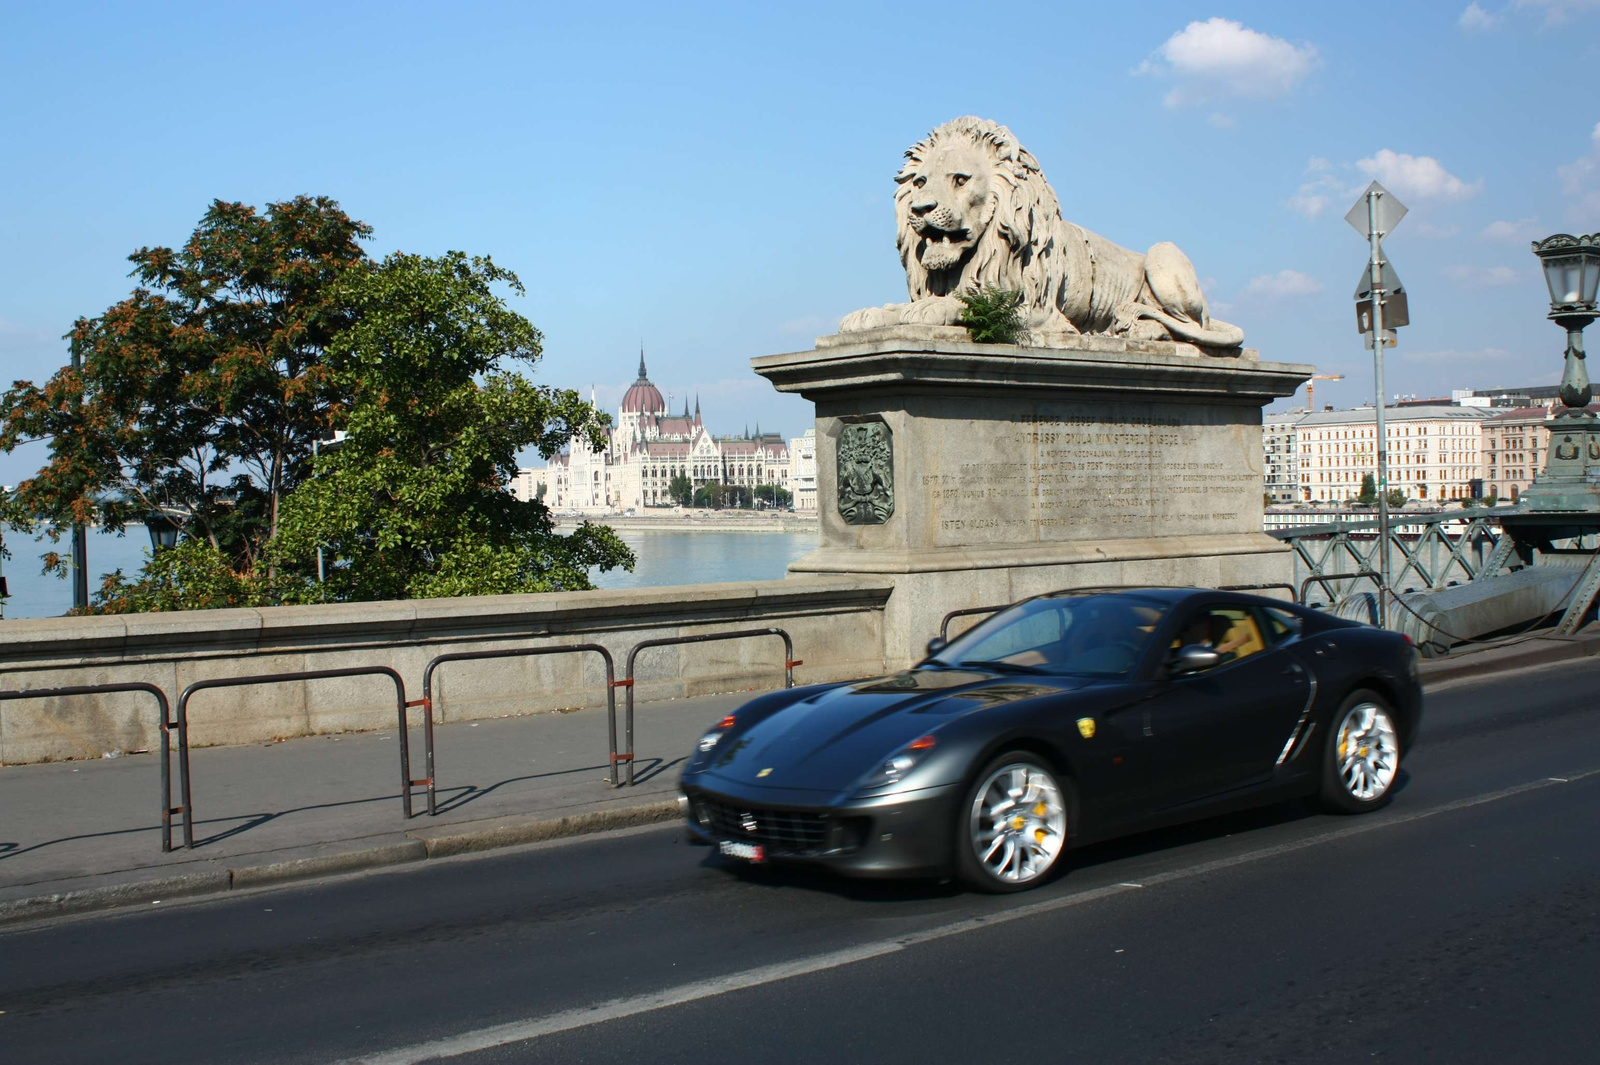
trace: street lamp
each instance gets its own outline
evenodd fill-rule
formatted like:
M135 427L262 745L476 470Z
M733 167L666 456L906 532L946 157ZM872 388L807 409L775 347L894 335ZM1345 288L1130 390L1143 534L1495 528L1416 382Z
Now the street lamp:
M154 511L144 520L151 540L152 554L175 547L179 532L179 526L161 511Z
M1577 236L1558 234L1533 243L1531 248L1541 261L1551 299L1549 318L1568 331L1568 343L1560 394L1568 417L1579 416L1591 401L1593 394L1585 363L1582 330L1597 317L1596 295L1600 282L1600 234Z

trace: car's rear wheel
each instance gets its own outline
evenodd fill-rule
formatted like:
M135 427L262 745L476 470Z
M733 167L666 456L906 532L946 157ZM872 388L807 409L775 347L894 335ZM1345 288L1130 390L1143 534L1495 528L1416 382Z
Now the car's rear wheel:
M1382 696L1370 690L1358 690L1348 695L1331 719L1332 725L1324 745L1320 799L1324 808L1335 812L1360 813L1381 807L1389 801L1399 768L1401 752L1392 708Z
M958 814L956 829L957 870L963 882L974 889L991 892L1013 892L1032 888L1046 881L1059 865L1066 848L1070 816L1070 794L1056 774L1031 752L1013 751L998 756L976 774Z

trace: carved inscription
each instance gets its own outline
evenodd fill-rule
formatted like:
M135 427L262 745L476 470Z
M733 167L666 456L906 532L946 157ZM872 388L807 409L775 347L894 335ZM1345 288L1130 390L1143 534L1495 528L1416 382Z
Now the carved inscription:
M922 474L918 482L929 494L943 542L1068 538L1078 535L1166 535L1227 527L1250 515L1251 493L1260 493L1260 471L1241 467L1240 456L1228 454L1226 428L1185 425L1174 418L1152 417L1108 421L1092 418L1037 416L1005 423L985 454L952 464L948 472ZM1188 529L1159 524L1166 519L1194 524Z

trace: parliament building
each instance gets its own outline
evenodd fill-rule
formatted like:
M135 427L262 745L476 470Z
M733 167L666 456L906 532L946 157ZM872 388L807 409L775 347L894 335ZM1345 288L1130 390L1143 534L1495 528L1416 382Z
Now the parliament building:
M697 398L692 415L686 397L683 413L674 415L657 387L648 379L642 351L636 380L625 393L603 449L595 451L583 440L574 440L566 451L552 458L545 469L528 471L533 486L544 483L544 503L555 511L618 513L645 507L673 505L667 488L675 476L686 476L695 488L712 483L751 488L767 484L790 489L790 453L780 434L756 432L738 436L714 437L704 425Z

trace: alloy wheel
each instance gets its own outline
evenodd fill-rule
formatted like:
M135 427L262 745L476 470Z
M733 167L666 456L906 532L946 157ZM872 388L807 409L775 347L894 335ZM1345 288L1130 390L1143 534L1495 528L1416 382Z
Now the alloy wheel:
M1338 727L1335 754L1335 764L1343 786L1350 796L1364 802L1371 802L1383 796L1393 784L1399 764L1399 746L1393 723L1386 709L1376 703L1364 701L1350 708Z
M1023 761L1002 765L990 774L975 791L969 818L969 837L973 853L984 872L1002 884L1017 885L1033 881L1047 873L1065 848L1068 815L1060 786L1046 769Z

